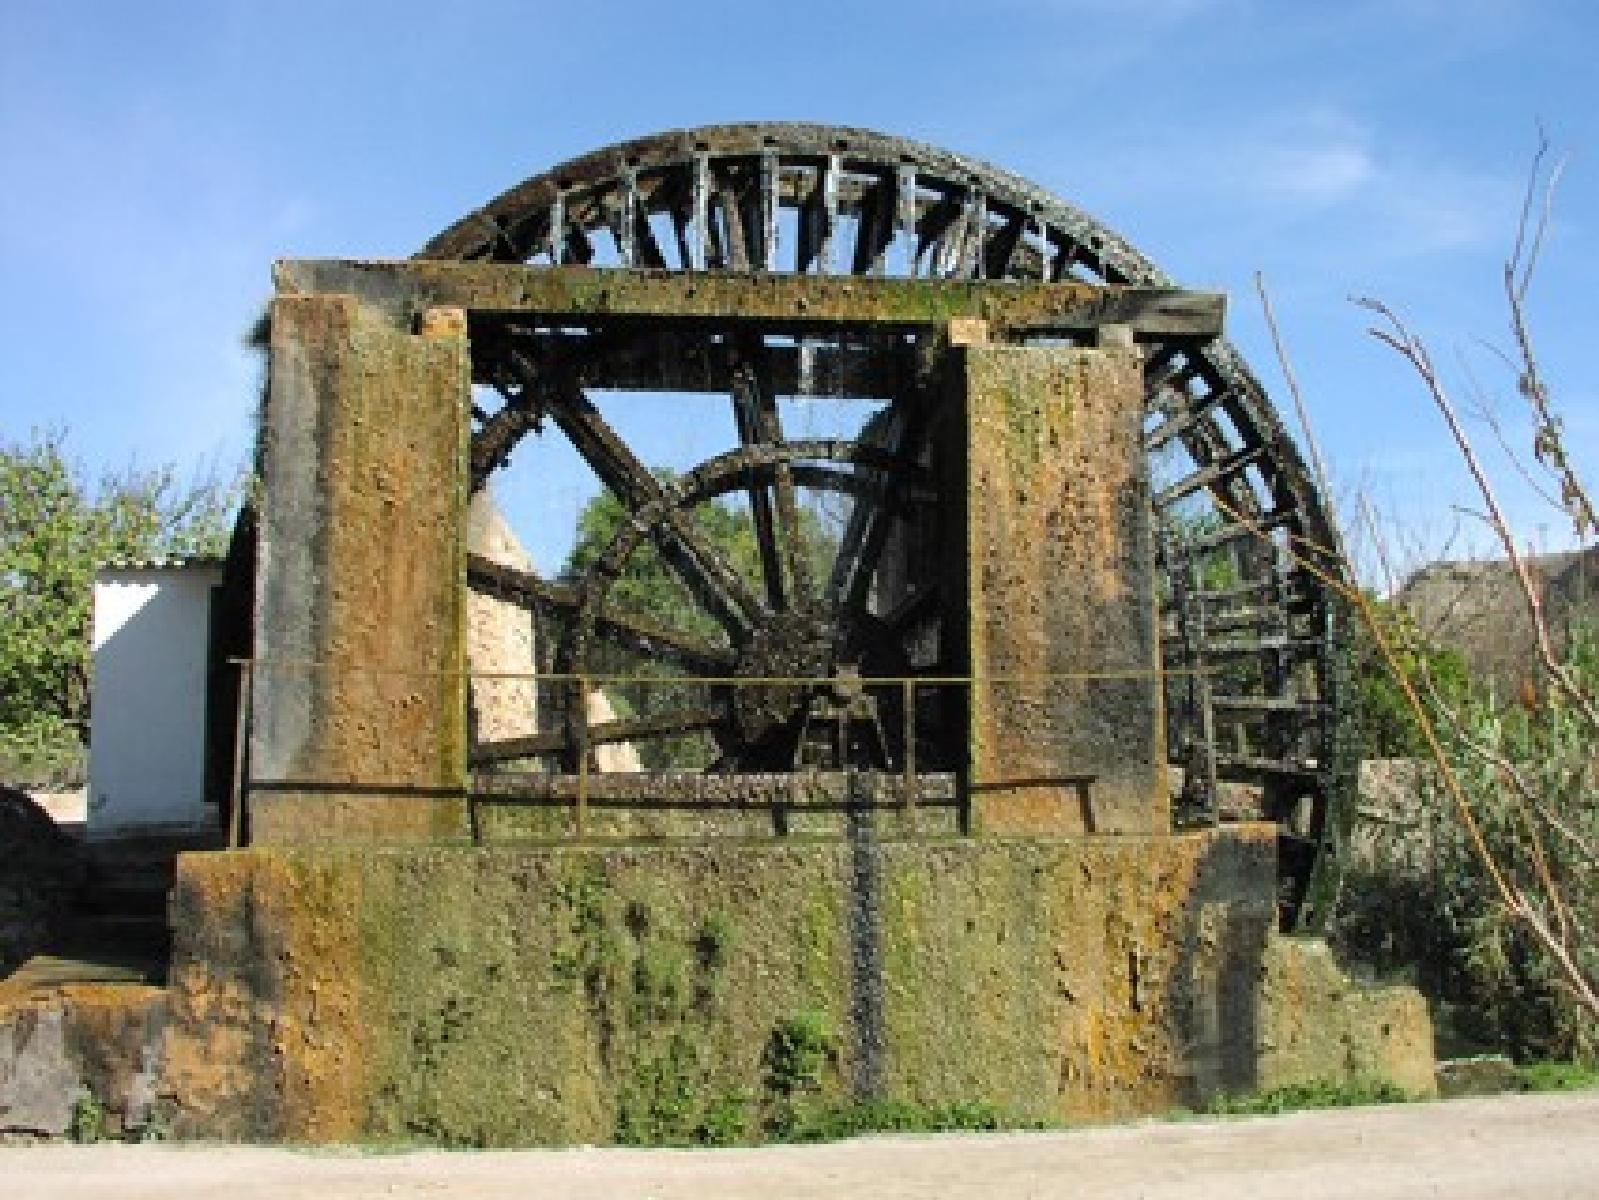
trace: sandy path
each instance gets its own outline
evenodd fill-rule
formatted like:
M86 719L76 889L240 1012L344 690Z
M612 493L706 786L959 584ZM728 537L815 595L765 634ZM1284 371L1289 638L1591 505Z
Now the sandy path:
M1521 1096L1387 1108L1304 1113L1276 1118L1150 1124L1049 1133L868 1138L833 1145L711 1151L576 1150L466 1153L361 1153L225 1147L52 1146L0 1149L0 1195L15 1200L186 1200L224 1195L229 1200L341 1200L555 1198L622 1200L746 1197L1014 1197L1079 1196L1102 1200L1328 1200L1445 1197L1450 1200L1599 1198L1599 1092L1552 1096Z

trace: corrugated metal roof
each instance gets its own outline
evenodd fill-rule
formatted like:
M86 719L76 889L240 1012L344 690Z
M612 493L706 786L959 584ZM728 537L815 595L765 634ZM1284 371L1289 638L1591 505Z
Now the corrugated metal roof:
M99 568L99 572L138 571L173 571L189 569L220 569L226 563L223 555L176 555L147 558L127 558L110 560Z

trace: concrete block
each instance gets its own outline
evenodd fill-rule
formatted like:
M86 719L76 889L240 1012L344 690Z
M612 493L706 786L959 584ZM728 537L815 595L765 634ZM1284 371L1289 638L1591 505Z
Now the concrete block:
M444 309L430 313L420 335L400 329L350 296L281 296L273 303L270 395L264 416L265 466L255 622L255 679L248 780L254 841L261 843L334 840L411 841L465 836L465 548L470 375L464 320Z
M1413 986L1365 984L1351 979L1340 968L1324 940L1274 936L1267 949L1261 986L1260 1089L1310 1082L1360 1083L1387 1082L1417 1097L1437 1095L1436 1065L1432 1024L1424 997Z
M958 369L950 372L966 417L965 536L953 574L965 585L970 669L976 679L970 702L970 772L975 830L990 833L1153 833L1169 829L1159 663L1151 505L1141 434L1143 389L1138 351L976 344L951 351Z
M433 847L372 851L278 848L183 856L174 904L177 939L165 1086L178 1103L177 1130L190 1136L321 1141L416 1136L467 1145L612 1141L630 1136L687 1137L708 1112L736 1109L753 1137L789 1097L773 1093L770 1047L780 1031L804 1025L815 1042L814 1076L796 1102L821 1107L874 1097L928 1105L986 1102L1010 1119L1083 1120L1156 1112L1256 1082L1257 981L1274 912L1274 829L1264 824L1175 837L738 841L488 849Z
M144 1129L157 1119L166 1013L166 991L141 985L76 984L28 995L0 983L0 1133L60 1137L71 1132L75 1105L82 1099L93 1104L100 1111L106 1136L123 1136Z

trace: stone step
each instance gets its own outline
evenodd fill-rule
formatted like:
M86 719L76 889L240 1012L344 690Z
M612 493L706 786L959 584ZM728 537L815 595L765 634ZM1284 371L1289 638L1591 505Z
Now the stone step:
M3 981L4 990L13 995L26 995L49 991L64 985L83 984L154 984L159 982L150 971L134 966L127 966L50 954L40 954L31 958Z
M112 917L124 915L164 920L167 896L175 881L177 856L186 851L220 849L220 836L190 833L181 835L144 835L83 842L85 881L76 905L77 914L86 917Z
M164 984L172 940L164 920L141 916L98 916L79 918L42 953L31 958L6 980L7 989L15 987L25 992L72 983L125 983Z

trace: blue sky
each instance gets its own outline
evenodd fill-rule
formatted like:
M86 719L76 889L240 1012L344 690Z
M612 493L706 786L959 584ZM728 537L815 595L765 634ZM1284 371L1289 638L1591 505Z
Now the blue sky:
M1443 546L1466 496L1463 475L1405 367L1368 337L1351 294L1379 295L1410 317L1451 372L1462 359L1515 416L1511 384L1478 341L1505 343L1499 279L1539 121L1570 159L1531 312L1575 452L1592 477L1599 455L1599 380L1592 366L1599 278L1599 7L1576 0L991 0L987 3L617 4L474 2L0 0L0 437L58 425L88 468L238 460L249 440L257 369L240 338L268 293L270 261L289 255L405 256L458 216L529 174L602 144L669 127L748 119L801 119L875 127L978 155L1034 180L1114 226L1185 284L1231 293L1230 333L1274 392L1280 383L1251 282L1264 271L1340 492L1362 487L1402 526L1401 549L1420 554ZM1516 494L1511 505L1531 542L1558 542L1559 521ZM536 520L529 537L542 564L555 567L566 546L554 523ZM572 504L584 485L562 476Z

